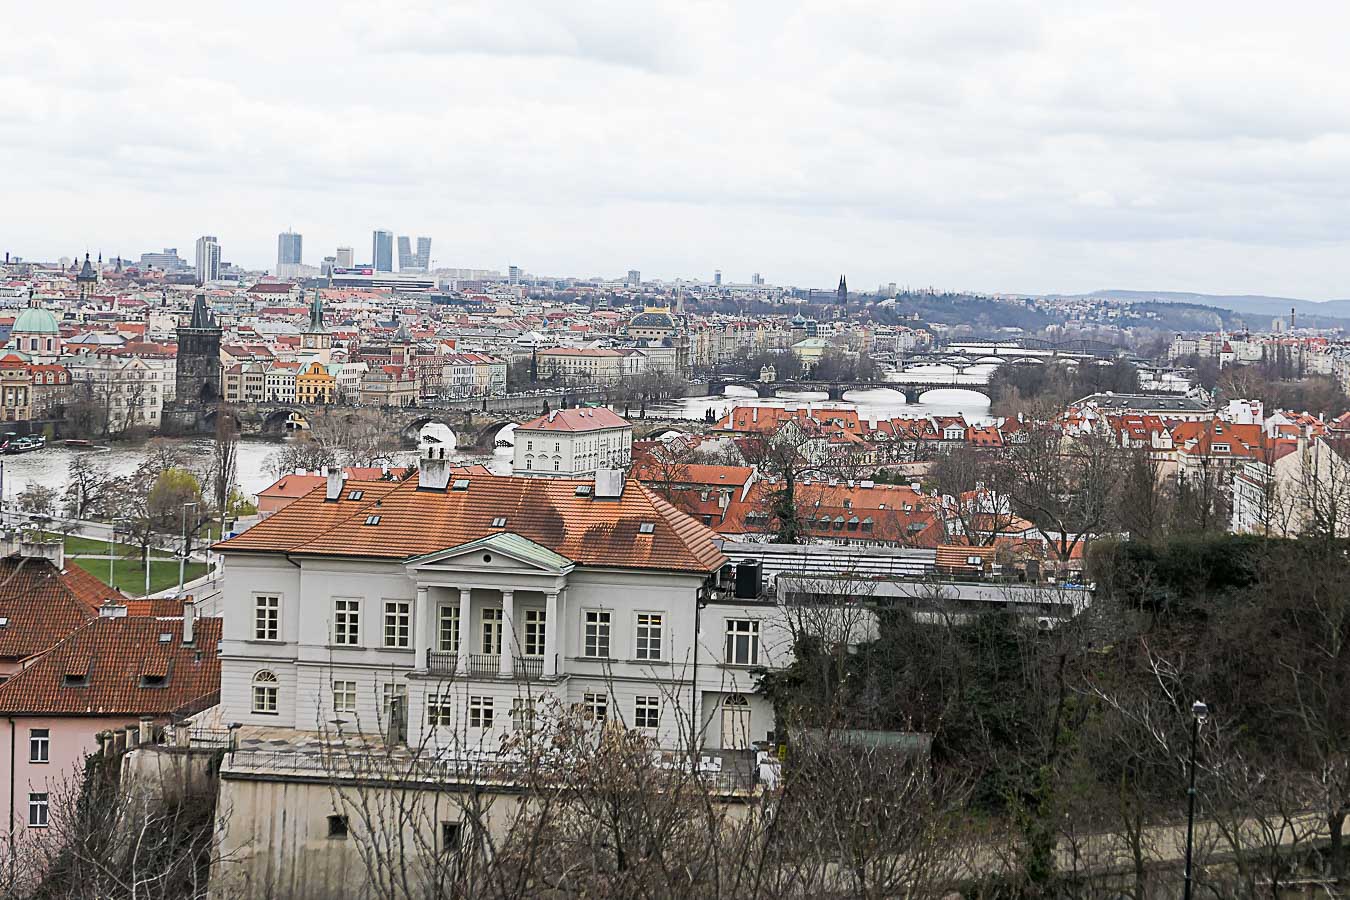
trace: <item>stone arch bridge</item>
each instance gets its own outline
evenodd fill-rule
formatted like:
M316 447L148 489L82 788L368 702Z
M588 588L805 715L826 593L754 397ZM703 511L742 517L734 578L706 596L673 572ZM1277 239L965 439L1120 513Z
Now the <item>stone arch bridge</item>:
M550 409L556 409L563 398L532 396L510 404L493 403L491 408L471 408L467 405L444 406L388 407L319 406L279 403L251 403L234 405L232 409L242 436L280 435L290 430L307 428L320 417L356 420L358 416L379 416L390 432L398 434L403 444L415 444L424 425L435 423L448 427L455 435L457 449L490 451L495 446L496 436L503 427L526 421ZM214 419L214 412L207 417Z

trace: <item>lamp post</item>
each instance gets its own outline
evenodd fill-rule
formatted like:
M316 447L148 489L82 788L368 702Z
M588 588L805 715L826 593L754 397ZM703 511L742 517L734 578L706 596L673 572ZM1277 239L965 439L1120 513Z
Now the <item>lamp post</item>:
M184 589L185 569L185 565L188 552L188 547L186 521L186 512L189 507L194 508L194 514L198 505L197 502L188 502L183 504L181 513L182 519L182 545L180 549L180 561L178 585L178 594L181 598Z
M1193 717L1189 758L1188 812L1185 855L1184 885L1183 900L1191 900L1193 875L1192 862L1194 813L1196 792L1195 785L1196 751L1200 726L1206 721L1209 713L1207 705L1198 700L1193 703L1191 710Z

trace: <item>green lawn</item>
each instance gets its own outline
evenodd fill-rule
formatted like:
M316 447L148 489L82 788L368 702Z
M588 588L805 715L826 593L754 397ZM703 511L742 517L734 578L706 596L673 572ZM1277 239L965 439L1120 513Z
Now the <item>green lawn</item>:
M65 536L65 552L69 555L75 556L86 555L107 555L109 551L109 545L107 541L75 536ZM117 542L112 545L114 554L121 556L139 555L139 547L133 545ZM156 549L151 549L151 558L172 558L173 554L169 551ZM44 538L54 539L60 536L56 533L44 533Z
M144 570L138 559L119 559L114 562L112 586L120 589L131 595L139 596L144 594L145 579ZM152 561L150 565L150 594L178 585L178 563L171 561ZM103 581L108 581L109 569L107 560L75 558L74 563ZM206 573L205 563L189 562L186 567L184 581L190 581Z

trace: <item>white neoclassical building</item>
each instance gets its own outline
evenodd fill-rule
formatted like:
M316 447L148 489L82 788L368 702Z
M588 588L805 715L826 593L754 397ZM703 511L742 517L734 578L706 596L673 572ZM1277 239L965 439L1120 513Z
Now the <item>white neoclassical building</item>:
M514 429L513 475L530 478L592 478L599 469L624 468L632 461L633 425L605 407L555 410L518 426Z
M692 721L698 747L740 750L773 737L772 707L755 693L755 668L783 664L790 649L771 600L735 599L721 574L727 562L711 532L638 484L606 470L597 481L453 475L444 459L422 459L418 477L401 482L343 481L339 475L218 549L223 555L222 717L257 730L378 732L390 741L419 747L494 749L512 730L528 726L539 704L554 701L650 734L662 747L688 748Z

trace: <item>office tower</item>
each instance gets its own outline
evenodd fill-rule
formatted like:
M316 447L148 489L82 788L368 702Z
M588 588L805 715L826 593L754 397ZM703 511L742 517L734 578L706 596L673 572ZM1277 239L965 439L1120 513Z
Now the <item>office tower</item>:
M203 236L197 240L195 256L196 278L199 285L218 279L221 271L221 249L218 240L215 236Z
M321 265L321 277L329 277L333 274L333 270L336 265L336 256L327 256L323 258Z
M627 287L636 287L640 286L641 282L640 270L628 270L626 280L625 282Z
M722 282L722 274L720 270L716 270L714 276L714 286L721 286Z
M514 265L510 265L508 271L508 277L510 285L519 285L521 278L521 271L519 267Z
M404 236L398 236L398 245L399 265L400 271L414 271L425 272L429 269L431 240L429 237L417 237L417 253L412 252L411 238Z
M372 266L376 272L393 272L393 259L394 237L392 232L384 230L377 230L373 232L372 249Z
M336 249L335 264L337 268L351 268L354 264L354 253L353 248L346 246L341 246Z
M289 231L278 234L277 264L276 273L279 277L291 277L298 274L298 270L302 263L302 235Z
M164 248L161 253L149 252L140 254L140 267L145 268L154 268L169 272L187 268L187 263L178 256L176 248Z
M762 275L758 272L753 273L751 283L755 286L762 286L764 282Z

